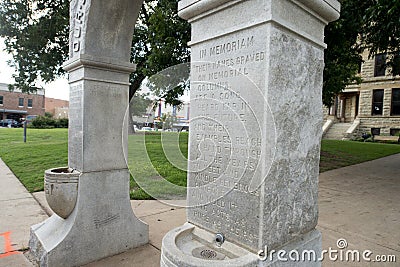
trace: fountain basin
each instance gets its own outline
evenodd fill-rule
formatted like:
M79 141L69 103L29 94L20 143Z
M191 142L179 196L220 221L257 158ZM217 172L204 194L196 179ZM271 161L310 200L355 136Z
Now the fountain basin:
M251 252L246 249L228 241L226 241L220 245L215 242L215 234L189 223L186 224L171 231L165 236L162 242L162 249L160 266L165 267L176 267L180 266L191 267L203 267L224 266L228 267L235 266L247 267L256 266L258 259L257 255Z
M81 173L75 170L73 170L67 167L62 167L60 168L56 168L50 169L45 171L44 180L45 195L49 206L57 215L64 219L68 218L74 209L77 201L78 189L78 185L79 177Z

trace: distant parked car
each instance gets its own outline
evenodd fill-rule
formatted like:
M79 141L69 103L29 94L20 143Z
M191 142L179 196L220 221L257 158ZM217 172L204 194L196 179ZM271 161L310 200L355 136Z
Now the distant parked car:
M142 127L141 131L153 131L153 129L149 127Z
M27 125L31 124L31 122L39 116L36 115L27 115L25 121L26 119Z
M6 119L4 120L0 120L0 127L11 127L15 128L19 127L19 123L16 121L12 119Z

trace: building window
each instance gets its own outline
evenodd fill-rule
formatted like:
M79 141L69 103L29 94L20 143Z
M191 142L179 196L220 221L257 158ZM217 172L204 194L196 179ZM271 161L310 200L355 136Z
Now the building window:
M392 71L393 76L400 75L400 54L396 54L393 58L393 62Z
M377 54L375 57L375 63L374 76L376 77L381 76L385 76L386 66L386 54Z
M379 128L371 128L371 133L373 136L380 135L380 133L381 129Z
M396 129L392 128L391 130L390 128L390 135L393 136L399 136L400 134L400 129Z
M383 113L383 104L384 90L382 89L376 89L378 90L373 90L372 110L372 115L382 115Z
M24 98L19 98L19 106L22 107L24 106Z
M400 88L395 88L397 89L392 89L392 93L391 110L391 115L393 116L400 115Z
M0 105L3 105L3 96L0 96Z
M33 99L32 101L32 99L28 99L28 107L32 108Z

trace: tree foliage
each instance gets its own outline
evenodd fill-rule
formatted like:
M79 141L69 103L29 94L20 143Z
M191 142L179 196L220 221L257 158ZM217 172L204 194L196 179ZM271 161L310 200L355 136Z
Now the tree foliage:
M179 108L182 103L179 97L183 95L185 90L189 90L190 78L190 63L181 63L183 64L178 64L165 69L152 76L148 78L147 86L152 92L160 98L164 100L166 104L170 104Z
M132 42L132 61L137 65L137 69L131 76L131 86L130 95L134 94L140 87L145 78L153 75L171 66L190 61L190 51L187 44L190 40L190 24L177 16L177 6L178 0L166 0L154 1L144 1L139 18L139 20L135 27L135 31ZM173 104L179 94L180 88L172 88L172 90L161 92L154 92L160 97L166 99L168 103Z
M370 58L378 53L386 53L390 55L387 64L394 66L400 64L399 57L394 57L394 55L398 55L400 50L400 1L396 0L366 0L362 1L354 0L341 0L342 7L341 16L339 20L329 24L325 30L325 38L328 48L325 53L325 62L323 96L323 101L325 105L330 106L333 102L334 96L341 92L348 84L361 82L361 78L357 74L362 60L360 53L365 49L369 50Z
M364 0L361 4L366 6L363 18L363 24L361 32L363 42L368 47L371 56L372 55L379 53L397 54L400 50L400 1L396 0Z
M5 37L6 51L13 55L13 60L10 65L15 67L16 73L14 76L16 86L25 92L36 91L35 83L39 79L48 82L52 81L57 77L64 73L61 64L67 59L68 51L69 13L68 0L2 0L0 3L0 36Z
M354 82L359 83L361 80L358 75L358 70L362 60L360 54L362 51L362 45L357 41L359 37L359 32L362 25L363 9L358 1L348 0L342 0L342 10L340 19L329 24L325 29L325 41L328 47L328 48L325 52L325 64L323 90L323 103L327 106L331 106L333 103L334 97L343 90L344 90L347 85Z
M152 102L153 101L147 98L149 97L145 94L141 94L137 92L136 92L130 103L131 107L131 116L142 116L146 111Z
M1 0L0 5L0 36L5 37L7 51L13 55L13 65L16 70L15 85L25 92L35 91L35 84L40 78L45 82L52 81L64 73L61 65L68 57L69 11L69 0ZM157 1L145 0L142 6L138 23L131 26L135 28L132 45L131 61L137 64L137 69L131 76L130 99L139 88L144 79L170 66L189 61L190 53L187 44L190 39L190 25L185 21L179 18L177 14L177 6L178 0L163 0Z

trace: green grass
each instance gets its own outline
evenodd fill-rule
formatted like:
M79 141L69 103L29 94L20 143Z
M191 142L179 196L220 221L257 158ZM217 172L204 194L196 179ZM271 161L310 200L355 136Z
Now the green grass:
M184 132L180 134L166 133L162 137L160 133L147 133L129 136L128 164L131 172L130 193L132 199L151 199L148 193L155 198L185 198L187 148L188 134ZM0 128L0 156L30 192L43 190L43 174L46 169L67 166L67 129L28 129L28 142L23 144L23 130ZM321 172L379 158L393 154L400 153L400 145L329 140L323 140L322 143L320 168ZM167 157L163 150L172 152L172 156ZM163 146L160 144L163 137Z
M396 144L386 144L378 143L346 141L332 140L322 140L320 168L320 172L322 172L347 166L387 156L398 153L400 153L400 145Z
M160 133L147 133L145 134L137 134L129 136L128 147L128 164L133 179L131 179L131 199L150 199L150 195L158 199L184 198L186 194L186 162L188 147L188 133L164 133L162 137ZM182 153L182 157L178 158L170 157L168 161L165 154L162 150L167 151L171 151L173 155L178 155L177 150ZM175 163L175 166L170 163L171 161ZM163 136L163 142L160 141Z
M43 183L44 171L47 169L64 166L67 166L68 157L67 152L68 148L67 143L67 138L68 131L65 129L27 129L27 143L23 143L23 129L14 129L0 128L0 156L2 159L30 192L34 192L43 190Z

